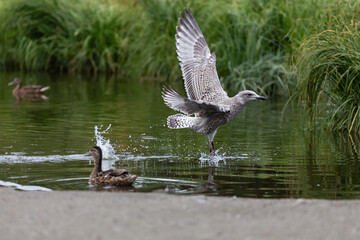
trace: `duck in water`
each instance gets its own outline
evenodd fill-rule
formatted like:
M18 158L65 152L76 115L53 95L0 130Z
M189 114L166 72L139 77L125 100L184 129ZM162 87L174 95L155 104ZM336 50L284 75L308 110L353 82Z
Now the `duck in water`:
M137 176L129 174L129 172L125 169L113 169L105 171L102 171L102 151L100 147L96 146L94 146L87 155L87 156L91 156L95 159L95 164L93 169L90 175L89 180L90 183L96 185L103 185L122 186L126 186L130 185L136 180Z
M19 78L15 78L13 81L8 84L8 86L14 85L15 83L16 87L15 87L12 92L15 97L19 102L23 98L34 101L39 100L44 100L48 98L43 93L51 87L47 86L45 87L41 85L30 85L22 87L22 80Z
M177 55L180 62L187 98L182 96L173 89L164 87L162 95L166 105L174 110L182 112L183 114L170 115L167 119L168 128L175 129L187 128L199 133L208 135L210 155L215 155L215 149L213 140L218 128L234 119L244 108L249 101L258 100L266 100L266 98L248 90L241 91L233 97L229 97L222 87L216 69L216 57L214 53L211 53L203 35L197 23L189 9L185 9L185 15L180 12L179 24L176 28L177 32L175 36L176 40Z

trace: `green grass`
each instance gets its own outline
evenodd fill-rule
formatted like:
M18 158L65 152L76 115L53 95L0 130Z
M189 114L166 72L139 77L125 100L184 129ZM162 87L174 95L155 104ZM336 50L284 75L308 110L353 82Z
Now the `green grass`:
M360 113L359 109L360 101L360 30L359 19L360 5L340 2L337 9L331 12L327 21L323 23L319 28L319 33L311 36L306 40L301 48L300 54L298 60L300 80L298 84L297 93L305 103L305 107L311 118L311 125L320 124L331 130L352 132L359 133L360 129Z
M219 74L225 81L225 87L235 93L244 87L253 87L267 95L289 95L288 78L288 59L292 51L301 39L310 22L301 19L316 17L321 10L321 4L315 4L316 1L308 0L303 3L295 1L252 1L246 0L218 2L201 0L197 1L146 0L134 2L128 1L113 1L77 0L73 1L59 0L39 0L35 1L19 0L8 1L0 0L0 30L4 33L1 37L0 69L18 69L26 71L102 72L125 73L131 76L162 80L171 79L180 79L181 75L176 56L174 35L180 11L187 7L191 8L209 44L211 51L217 54L217 66ZM244 85L244 77L237 74L247 72ZM265 69L267 74L260 74ZM264 82L268 87L263 88ZM249 75L256 72L256 76Z
M133 31L132 20L123 5L114 5L113 8L106 4L88 0L82 1L48 0L31 1L15 0L4 3L1 13L1 29L3 33L1 40L2 49L1 58L2 68L9 69L18 69L26 71L41 70L78 72L76 71L105 71L116 72L129 54L127 50L127 35Z
M161 0L118 1L104 0L40 0L34 1L22 0L0 1L0 70L69 72L107 73L120 74L127 77L160 81L182 81L180 69L176 55L175 40L174 36L179 12L186 8L191 9L207 41L211 51L216 53L218 73L226 90L233 94L240 90L250 89L273 98L282 97L302 100L312 119L331 130L345 130L359 132L359 84L358 80L359 48L358 18L360 11L358 1L312 0L296 1L279 0L275 1L261 0L213 1L197 0L183 1Z

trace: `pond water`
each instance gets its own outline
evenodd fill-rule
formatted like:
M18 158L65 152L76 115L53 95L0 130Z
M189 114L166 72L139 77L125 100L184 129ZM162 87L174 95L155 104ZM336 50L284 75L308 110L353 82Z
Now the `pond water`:
M74 190L133 191L138 192L163 191L175 194L200 194L226 196L274 198L312 198L335 199L360 199L359 138L354 136L307 131L300 109L296 105L287 107L283 112L285 102L272 100L249 103L244 112L230 123L220 128L215 138L216 157L209 162L207 137L186 129L174 130L166 128L166 117L176 112L164 105L161 95L162 84L136 80L129 80L108 76L85 77L81 76L8 73L0 73L0 186L12 186L19 189L32 190ZM103 148L109 156L103 162L104 169L113 168L127 168L139 177L131 188L99 188L89 185L88 178L92 168L93 161L85 155L95 144L99 144L99 137L103 137ZM12 95L12 88L6 85L16 77L21 77L25 84L36 84L49 85L50 89L47 93L48 99L44 101L18 101ZM181 79L173 87L184 94ZM209 182L209 174L213 170L213 180Z

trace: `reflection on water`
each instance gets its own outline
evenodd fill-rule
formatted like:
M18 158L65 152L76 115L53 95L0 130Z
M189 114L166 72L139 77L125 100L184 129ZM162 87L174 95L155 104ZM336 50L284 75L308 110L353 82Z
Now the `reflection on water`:
M301 127L306 125L296 106L288 107L282 116L284 102L269 101L259 104L254 102L232 122L219 129L215 141L219 149L214 159L209 159L207 137L195 133L189 130L171 130L166 127L166 116L175 113L164 105L161 96L161 84L126 80L113 77L101 76L90 78L78 76L61 76L0 74L0 181L23 186L36 186L55 190L114 191L132 191L141 192L160 191L175 194L198 194L232 196L274 198L308 198L349 199L360 198L359 137L320 132L310 132ZM94 129L95 125L98 136L102 136L104 146L108 140L114 152L102 162L109 168L127 168L139 177L131 188L94 188L88 184L88 177L92 168L89 157L84 156L94 145L99 144L99 139L94 138ZM23 101L17 102L6 83L19 76L28 84L36 84L49 85L48 100L40 102ZM180 83L177 89L182 89Z
M134 186L103 186L99 185L93 186L95 185L90 185L89 188L89 190L94 191L99 191L116 192L134 192L135 190Z
M0 179L0 186L7 187L13 187L19 190L32 191L51 191L51 189L43 187L37 186L26 186L18 184L12 182L8 182L2 181Z

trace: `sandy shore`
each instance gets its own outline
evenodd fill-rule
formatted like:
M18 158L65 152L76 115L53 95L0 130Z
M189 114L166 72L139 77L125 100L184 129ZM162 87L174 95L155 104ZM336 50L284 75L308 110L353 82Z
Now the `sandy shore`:
M34 192L17 191L10 188L0 188L0 227L1 239L173 239L269 239L327 239L360 239L360 201L339 201L288 199L279 200L213 197L197 196L178 196L160 193L94 192L86 192L72 191Z

